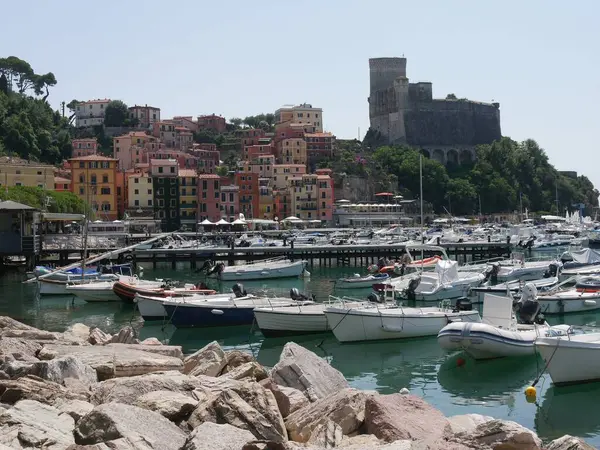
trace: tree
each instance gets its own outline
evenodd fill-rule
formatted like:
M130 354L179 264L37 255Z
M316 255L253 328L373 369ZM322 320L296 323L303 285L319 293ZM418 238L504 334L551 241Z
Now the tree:
M119 127L126 126L127 122L129 118L129 113L127 105L123 102L119 100L113 100L106 105L104 124L108 127Z
M228 175L229 169L228 167L223 165L224 166L217 166L216 171L217 175L224 177Z
M457 100L457 96L453 93L451 93L446 96L446 100Z
M477 192L474 186L467 179L457 178L448 180L446 197L448 198L449 211L455 215L465 215L474 214L476 207L477 197Z
M240 118L234 117L229 120L230 123L234 125L236 129L241 127L243 120Z
M0 76L0 92L2 92L6 95L8 95L8 81L7 77L5 73L2 73Z
M43 95L42 100L46 100L49 95L49 87L57 85L57 80L52 72L48 72L47 74L41 75L36 75L34 83L34 88L36 95Z

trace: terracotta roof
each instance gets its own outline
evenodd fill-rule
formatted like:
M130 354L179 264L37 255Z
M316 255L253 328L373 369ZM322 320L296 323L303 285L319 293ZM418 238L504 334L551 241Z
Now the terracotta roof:
M54 178L54 182L57 183L63 184L70 183L71 181L71 180L66 178L55 176Z
M198 178L203 179L218 179L222 178L218 175L216 174L200 174L199 173Z
M70 158L69 161L79 161L83 160L98 161L117 161L119 160L115 158L111 158L99 155L88 155L86 156L78 157L74 158Z
M190 130L186 127L181 126L177 126L176 125L175 130L185 131L189 131Z
M305 133L305 136L308 137L333 137L333 134L329 132L321 132L319 133Z
M179 176L182 177L196 177L197 174L195 170L193 169L179 169Z
M317 175L317 178L320 179L326 179L330 180L332 178L328 175Z
M106 103L112 101L109 99L93 99L95 100L90 100L82 102L80 103L82 104L99 103Z

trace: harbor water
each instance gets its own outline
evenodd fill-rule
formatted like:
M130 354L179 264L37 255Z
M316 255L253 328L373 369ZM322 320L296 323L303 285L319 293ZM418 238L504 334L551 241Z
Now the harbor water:
M600 382L559 388L553 386L548 374L542 375L537 385L537 401L529 404L523 392L537 377L544 367L541 358L508 358L485 361L475 361L461 354L448 354L439 347L435 337L411 340L339 344L332 335L303 336L291 338L265 339L249 326L214 329L176 329L167 323L145 324L132 306L119 303L88 303L69 297L38 297L36 283L23 285L24 273L10 272L0 277L0 315L7 315L39 328L52 331L63 331L71 324L79 322L113 332L130 323L139 333L141 338L154 336L171 344L183 346L184 352L190 353L216 339L225 349L239 349L252 352L264 366L275 365L284 344L291 339L325 358L346 377L353 387L376 390L382 393L394 393L405 387L435 406L448 416L457 414L476 413L514 421L535 430L544 441L568 434L581 437L594 446L600 447L600 416L595 412L600 400ZM338 291L333 280L359 272L364 273L364 269L350 267L338 268L312 267L310 279L287 279L243 282L248 291L260 289L264 286L284 291L294 288L315 295L318 301L326 300L330 294L364 298L371 290ZM183 263L174 271L167 264L154 270L145 268L144 279L167 278L196 283L204 279ZM600 312L551 317L550 322L595 327L600 319ZM213 280L208 286L228 292L234 282L220 284Z

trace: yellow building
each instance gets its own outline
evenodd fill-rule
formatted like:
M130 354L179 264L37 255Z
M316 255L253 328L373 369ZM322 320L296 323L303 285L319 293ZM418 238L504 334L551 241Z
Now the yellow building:
M46 165L40 163L13 157L0 157L0 186L19 186L38 187L51 190L54 189L54 166Z
M304 220L314 220L319 219L318 212L318 200L319 202L317 182L319 176L315 174L306 174L299 177L290 178L291 211L294 216Z
M273 189L278 190L287 189L289 182L289 178L294 177L300 176L306 173L306 165L300 164L275 164L273 167Z
M263 219L267 219L272 220L275 216L275 202L273 189L272 182L272 178L259 178L259 214L258 218Z
M280 159L281 164L298 164L307 165L307 146L306 141L302 138L289 138L278 142Z
M117 198L117 168L118 160L114 158L109 158L97 155L87 156L69 159L72 175L72 192L77 195L93 208L96 213L96 217L100 220L116 220L118 215Z
M197 189L197 184L198 176L195 170L191 169L179 169L178 175L179 179L179 199L180 221L181 225L191 230L195 230L197 222L197 206L198 202Z
M280 123L291 122L291 123L307 125L310 127L310 131L314 133L323 132L323 119L322 115L323 113L322 108L315 108L311 105L305 103L300 105L286 105L275 111L275 122Z
M152 179L148 172L139 171L134 173L126 173L127 179L127 195L128 209L136 212L140 210L148 212L152 217L153 213L153 188Z

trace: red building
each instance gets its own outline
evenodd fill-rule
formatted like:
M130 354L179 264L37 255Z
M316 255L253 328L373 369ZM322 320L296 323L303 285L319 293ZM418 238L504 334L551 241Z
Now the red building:
M235 174L235 183L239 188L239 212L243 213L246 218L255 218L259 217L259 173L246 172L242 171Z
M97 155L98 143L96 138L88 138L84 139L72 139L72 149L73 147L72 157L80 157L92 155Z
M212 130L218 133L222 133L226 131L226 121L224 117L218 116L214 114L210 115L206 115L198 116L197 126L199 130Z
M220 188L221 180L221 176L214 174L200 174L198 178L197 195L198 193L198 207L197 220L200 222L206 219L215 222L221 218L220 204L221 192Z
M310 161L326 158L331 158L333 155L333 151L336 137L331 133L305 133L305 139L307 143L307 156Z
M58 176L54 176L54 190L59 192L64 191L70 191L70 187L71 181L70 179Z
M262 155L275 155L275 146L270 142L264 145L261 144L244 146L243 151L243 156L244 160L250 160Z
M258 145L261 139L266 139L266 134L264 130L251 128L249 129L243 129L238 132L241 138L241 147L242 149L247 146Z

